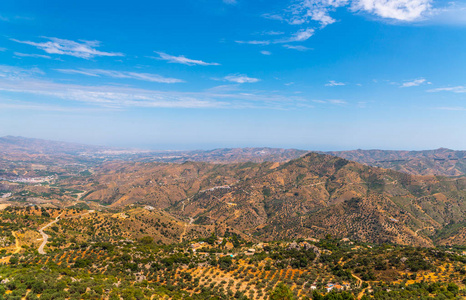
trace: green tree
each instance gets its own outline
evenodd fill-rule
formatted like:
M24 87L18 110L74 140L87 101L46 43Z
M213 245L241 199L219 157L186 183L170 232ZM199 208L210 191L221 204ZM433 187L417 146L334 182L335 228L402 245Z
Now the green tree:
M287 285L282 282L281 282L279 283L278 283L274 290L270 293L269 300L295 300L296 298L293 294L291 290Z

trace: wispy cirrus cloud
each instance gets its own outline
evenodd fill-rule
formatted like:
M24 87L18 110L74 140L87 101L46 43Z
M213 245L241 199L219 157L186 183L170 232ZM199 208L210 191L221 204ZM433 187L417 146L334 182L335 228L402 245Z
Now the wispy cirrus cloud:
M237 4L237 0L223 0L223 3L231 5L233 5Z
M228 82L243 83L255 83L260 81L260 79L256 78L252 78L242 74L232 74L234 75L229 75L224 77L223 80L230 81Z
M299 42L303 42L307 40L314 34L315 30L311 28L304 28L306 29L301 29L296 32L290 36L288 37L272 40L257 40L243 41L239 40L234 42L241 44L262 45L278 44L289 43Z
M442 92L444 91L456 93L466 93L466 86L456 86L452 87L444 87L432 89L428 90L428 92Z
M329 100L312 100L312 102L322 104L328 104L339 105L343 105L347 104L347 102L343 100L339 99L331 99Z
M400 87L404 88L409 87L414 87L419 86L425 84L432 84L429 82L424 78L420 78L411 81L407 81L403 83L402 83Z
M293 34L292 36L286 39L278 40L274 42L276 43L285 43L298 42L302 42L307 40L312 36L314 35L315 30L311 28L305 28L307 29L302 29Z
M26 57L39 58L52 59L52 57L47 55L35 54L29 54L17 52L14 52L14 55L18 57Z
M185 81L181 80L182 79L164 77L160 75L156 74L144 73L133 72L123 71L107 70L99 69L55 69L61 73L72 74L77 74L95 77L99 77L103 76L115 78L126 79L132 79L152 82L165 83L180 83Z
M267 40L255 40L245 41L237 40L239 41L234 41L239 44L243 44L260 45L267 45L271 44L271 41Z
M260 52L261 54L265 55L269 55L273 54L269 51L264 50Z
M5 65L0 65L0 78L9 79L20 79L29 77L33 75L44 75L45 73L41 70L37 68L31 68L29 69L11 66Z
M39 104L34 102L18 101L4 98L0 96L0 109L17 110L28 110L38 112L36 111L57 112L102 112L105 110L102 108L90 108L70 107L57 105Z
M61 39L53 37L44 37L42 38L49 40L45 42L21 41L23 40L11 39L11 40L16 42L33 46L39 49L44 51L49 54L54 54L65 55L87 59L90 59L99 56L105 56L109 57L124 56L124 54L117 52L105 52L97 50L100 45L100 41L90 41L84 40L74 41L65 39Z
M292 45L287 44L283 45L284 48L300 51L307 51L312 49L301 45Z
M302 97L291 95L284 95L274 92L255 90L242 90L240 84L222 86L197 92L161 91L157 90L122 86L91 85L68 84L36 77L43 73L39 70L23 69L0 65L0 105L6 96L10 99L18 98L23 99L26 95L28 99L34 99L36 105L50 105L41 101L53 99L72 102L65 102L67 107L76 105L83 107L110 109L155 108L231 108L235 109L248 108L283 109L292 109L304 105L309 102ZM243 78L237 78L232 82L254 82L255 80L247 76ZM20 101L10 100L9 107L13 109L12 105Z
M346 85L346 84L342 82L338 82L333 80L331 80L326 84L324 85L327 86L331 86L329 87L338 86L342 86Z
M282 31L276 31L272 30L270 31L265 31L260 34L265 35L269 35L271 36L282 35L286 33Z
M157 59L168 61L170 63L174 63L183 64L191 66L197 65L206 66L217 66L221 64L217 63L211 63L205 62L201 60L190 59L182 55L180 56L175 56L162 52L155 52L160 56Z
M0 14L0 21L9 22L24 21L28 21L33 20L33 18L25 16L15 15L4 15Z

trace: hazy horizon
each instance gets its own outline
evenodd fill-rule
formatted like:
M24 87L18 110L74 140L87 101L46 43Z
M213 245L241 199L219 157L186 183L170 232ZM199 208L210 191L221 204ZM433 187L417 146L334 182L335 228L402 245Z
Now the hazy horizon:
M204 1L181 0L170 2L136 0L129 5L124 1L45 1L17 0L0 2L0 25L2 29L0 52L0 135L16 135L103 145L145 147L164 149L264 146L322 150L361 149L435 149L441 147L466 150L466 77L466 37L465 2L436 0L402 1L307 1L303 0L271 1L218 0Z
M185 145L179 148L175 148L167 146L149 145L136 145L114 144L116 145L108 144L85 143L69 139L60 139L62 140L43 138L8 135L0 136L0 138L10 137L14 137L30 139L37 139L58 142L63 142L93 146L98 146L114 148L154 151L193 151L197 150L204 151L228 148L272 148L291 149L309 151L318 151L324 152L341 151L364 150L378 150L401 151L426 151L442 149L442 148L457 151L466 151L462 149L454 149L446 147L419 149L401 149L363 148L320 148L322 149L314 148L306 148L292 147L284 145L283 146L277 145L278 146L264 145L248 145L244 146L226 145L225 146L213 144L209 146L199 147L192 145Z

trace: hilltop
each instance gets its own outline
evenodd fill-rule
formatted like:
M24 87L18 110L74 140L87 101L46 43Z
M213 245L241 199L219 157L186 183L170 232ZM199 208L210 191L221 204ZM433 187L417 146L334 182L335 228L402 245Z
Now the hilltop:
M422 175L462 176L466 174L466 151L459 151L443 148L433 150L413 151L374 150L363 150L341 151L328 152L326 153L350 160L373 166L387 168L411 174Z

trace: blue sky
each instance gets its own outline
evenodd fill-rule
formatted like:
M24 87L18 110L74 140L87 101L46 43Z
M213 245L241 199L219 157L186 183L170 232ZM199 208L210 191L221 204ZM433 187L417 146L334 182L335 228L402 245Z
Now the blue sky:
M440 147L466 150L466 3L462 1L408 0L255 0L102 1L2 0L0 6L0 135L15 135L114 146L160 149L190 149L226 147L265 146L318 150L367 149L430 149Z

